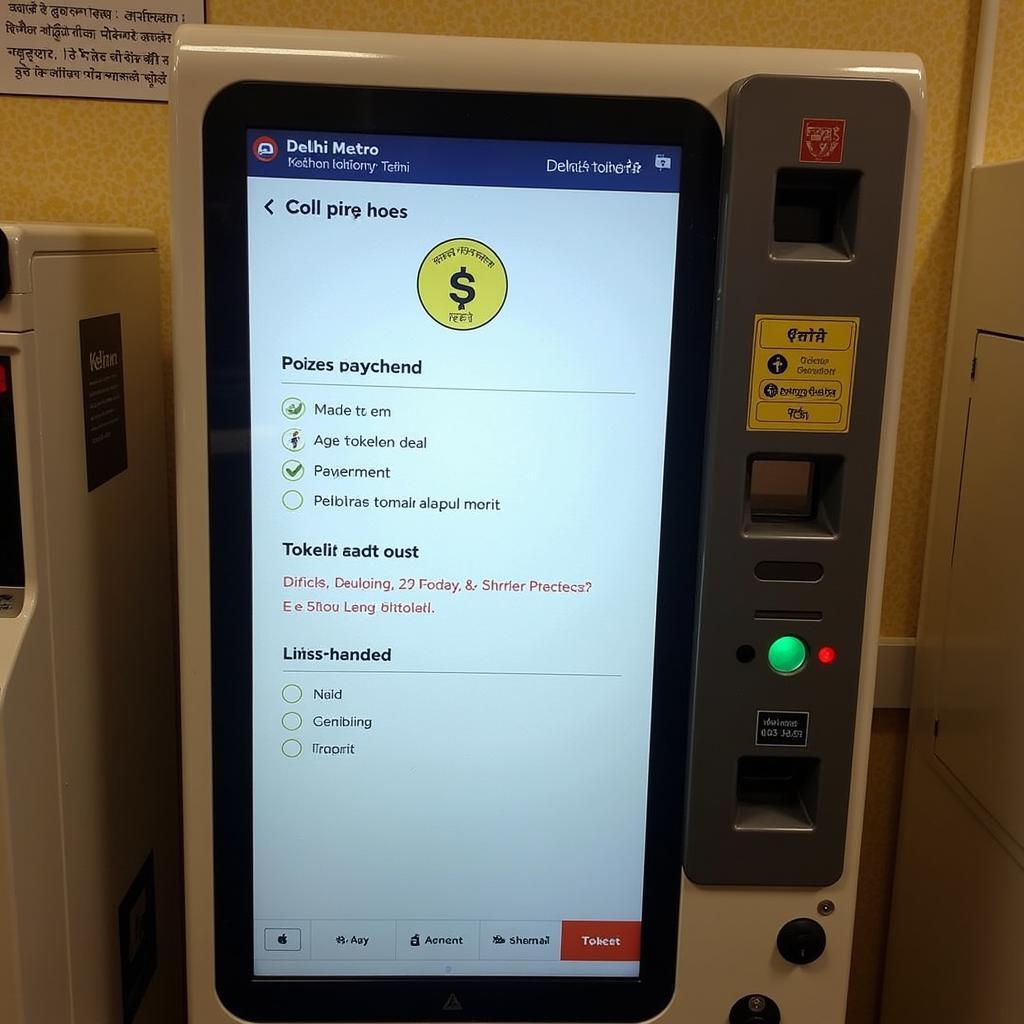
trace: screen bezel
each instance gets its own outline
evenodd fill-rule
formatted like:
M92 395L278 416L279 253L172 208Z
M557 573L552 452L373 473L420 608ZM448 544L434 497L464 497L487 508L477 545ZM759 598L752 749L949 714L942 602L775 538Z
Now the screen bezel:
M498 1021L640 1021L667 1007L675 986L687 725L691 686L699 520L722 143L717 122L702 105L683 99L527 94L245 82L227 87L211 101L203 122L203 161L210 557L215 987L224 1006L240 1018L257 1021L493 1020ZM639 977L435 976L254 976L252 777L252 509L250 451L247 206L247 129L367 133L462 138L644 144L682 147L675 290L663 489ZM462 1009L444 1008L454 993Z

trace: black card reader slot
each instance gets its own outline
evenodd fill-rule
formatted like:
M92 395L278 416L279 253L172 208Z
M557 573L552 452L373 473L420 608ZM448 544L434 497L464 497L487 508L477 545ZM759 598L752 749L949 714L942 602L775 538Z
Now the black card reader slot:
M22 588L25 584L25 576L14 416L12 370L10 356L0 356L0 588Z

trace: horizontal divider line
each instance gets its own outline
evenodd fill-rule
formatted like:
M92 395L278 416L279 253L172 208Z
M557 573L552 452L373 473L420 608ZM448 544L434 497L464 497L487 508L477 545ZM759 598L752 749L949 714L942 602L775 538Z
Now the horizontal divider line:
M557 677L604 678L622 678L622 674L582 673L508 672L482 671L471 671L459 670L455 671L437 670L386 670L334 669L297 669L285 668L281 670L288 673L315 674L424 674L457 675L510 676Z
M487 388L455 387L416 385L387 385L361 384L345 382L311 381L280 381L282 385L293 387L314 386L385 389L432 390L495 393L557 394L568 395L636 396L636 391L561 390L537 389Z

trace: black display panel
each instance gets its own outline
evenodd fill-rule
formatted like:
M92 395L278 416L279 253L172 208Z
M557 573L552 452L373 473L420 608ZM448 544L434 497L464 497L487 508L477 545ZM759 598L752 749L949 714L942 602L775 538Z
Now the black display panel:
M207 364L210 471L215 907L218 994L232 1013L252 1020L642 1020L664 1008L674 991L683 789L721 138L710 114L688 101L247 84L231 87L213 100L204 125Z
M0 588L22 588L25 584L25 575L14 413L12 367L10 356L0 356L0 482L0 572ZM0 598L0 607L5 603Z

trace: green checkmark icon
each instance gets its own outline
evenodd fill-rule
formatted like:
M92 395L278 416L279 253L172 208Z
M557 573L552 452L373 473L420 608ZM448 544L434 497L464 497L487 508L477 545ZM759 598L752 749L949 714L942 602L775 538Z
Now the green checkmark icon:
M299 462L294 460L290 460L285 462L282 468L282 474L286 479L294 481L301 479L304 474L304 466Z

